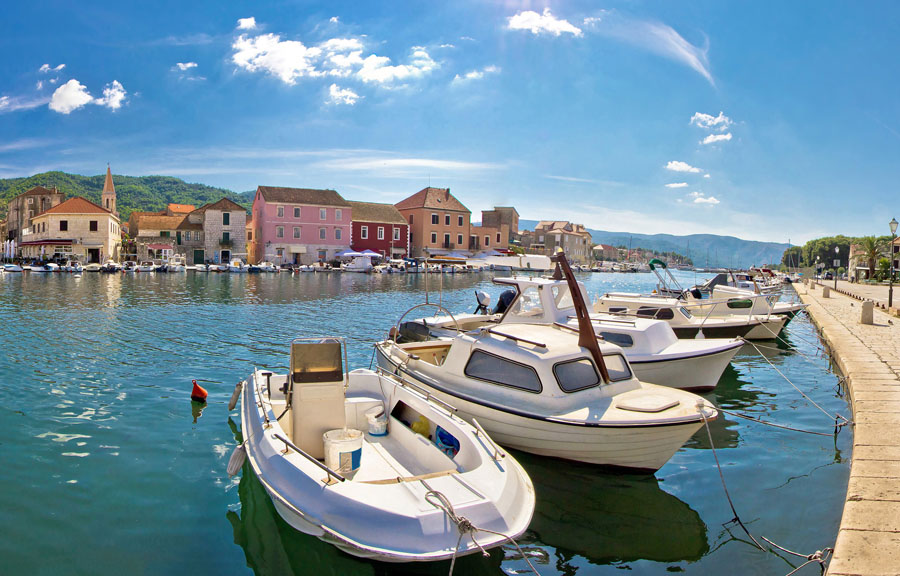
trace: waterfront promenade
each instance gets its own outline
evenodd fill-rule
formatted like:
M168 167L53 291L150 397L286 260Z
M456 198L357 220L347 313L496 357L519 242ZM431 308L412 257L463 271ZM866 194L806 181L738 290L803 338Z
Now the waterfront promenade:
M830 298L823 298L822 284L811 289L799 283L794 285L802 300L809 305L808 311L814 322L820 329L836 363L845 377L852 402L855 427L851 471L840 528L828 574L835 576L900 574L900 432L900 319L890 317L879 308L875 308L873 325L860 324L861 300L832 292ZM861 287L844 283L839 289L851 289Z

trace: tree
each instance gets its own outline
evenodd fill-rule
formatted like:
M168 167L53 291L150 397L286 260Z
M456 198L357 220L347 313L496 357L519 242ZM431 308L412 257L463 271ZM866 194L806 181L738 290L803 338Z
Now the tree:
M863 255L867 262L869 274L869 278L874 278L876 267L876 261L882 253L883 245L873 236L862 237L860 242L860 246L863 252Z
M890 274L890 260L887 258L882 258L878 261L877 272L877 280L883 280L887 279Z

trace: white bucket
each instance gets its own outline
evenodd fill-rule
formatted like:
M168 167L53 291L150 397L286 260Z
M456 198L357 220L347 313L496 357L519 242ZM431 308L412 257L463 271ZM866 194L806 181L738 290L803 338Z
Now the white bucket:
M383 407L377 406L370 409L365 413L368 423L368 433L372 436L383 436L387 435L387 417Z
M359 468L361 459L363 436L361 431L353 429L337 429L328 431L324 435L325 462L326 466L344 475L354 472Z

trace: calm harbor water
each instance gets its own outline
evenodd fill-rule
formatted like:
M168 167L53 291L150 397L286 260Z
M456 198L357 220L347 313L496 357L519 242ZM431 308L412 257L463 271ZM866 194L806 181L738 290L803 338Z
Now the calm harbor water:
M0 412L2 471L0 478L0 556L5 574L445 574L449 565L389 565L357 560L286 526L251 472L229 479L224 468L241 429L238 413L226 411L233 386L256 366L286 371L289 339L297 336L346 335L352 368L370 366L372 345L407 308L423 301L424 277L415 275L211 275L190 273L177 275L0 275L0 390L4 399ZM594 467L516 454L531 475L537 491L537 509L530 529L519 541L542 574L619 574L623 569L639 574L786 574L799 564L795 558L757 550L732 519L704 429L653 477L608 474ZM753 533L805 554L834 544L846 490L852 432L846 428L836 439L781 430L726 415L710 425L735 508ZM721 407L800 428L830 432L833 424L782 379L754 349L744 346L710 398ZM786 343L765 342L764 356L827 411L850 414L805 314L792 321ZM485 289L496 300L500 291L486 274L444 276L442 301L451 311L474 310L474 289ZM487 558L466 557L457 564L456 574L509 574L528 570L514 549L502 549ZM654 284L652 275L581 274L591 296L603 290L649 290ZM210 390L210 403L198 414L188 398L193 378ZM693 283L693 274L679 273L685 284ZM818 574L812 565L799 573Z

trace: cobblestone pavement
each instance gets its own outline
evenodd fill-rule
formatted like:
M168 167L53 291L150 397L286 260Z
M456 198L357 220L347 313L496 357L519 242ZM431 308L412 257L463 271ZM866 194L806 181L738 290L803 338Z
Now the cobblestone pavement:
M870 299L883 308L887 307L889 292L889 285L875 285L860 283L853 283L839 280L837 283L838 290L856 296L857 298ZM895 309L900 307L900 283L895 283L892 303ZM819 280L817 283L819 287L826 286L833 288L835 284L833 280Z
M822 285L810 289L799 283L794 285L802 300L809 305L808 311L831 349L833 357L846 378L852 401L854 427L854 443L847 495L834 555L827 572L833 576L866 575L900 575L900 319L875 308L873 325L860 325L861 301L832 291L829 298L823 298ZM873 287L839 282L838 289L883 289L886 297L886 287ZM862 291L854 292L858 297L866 297Z

